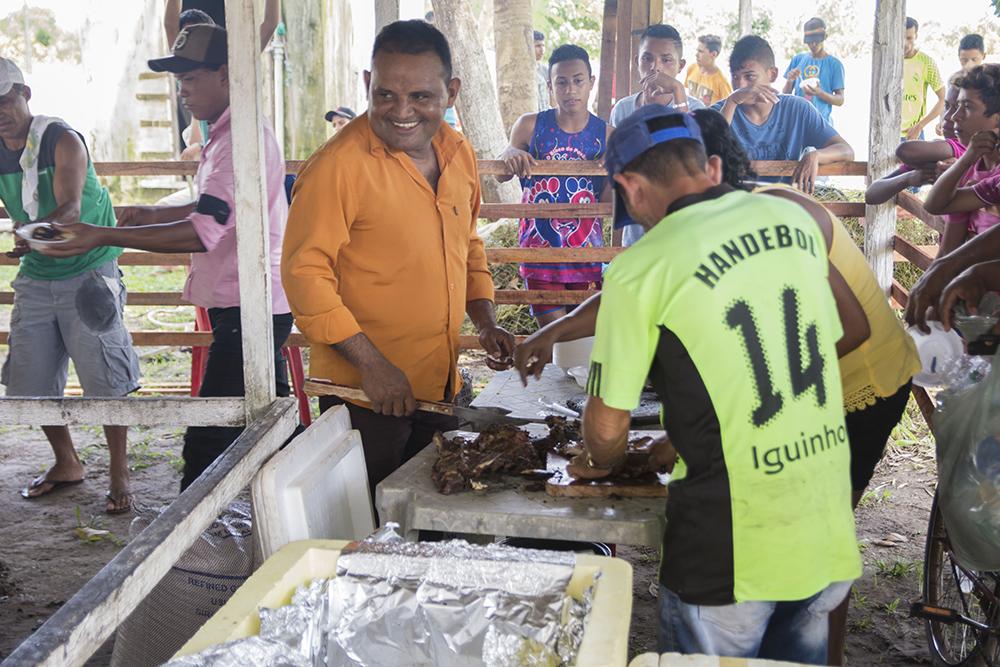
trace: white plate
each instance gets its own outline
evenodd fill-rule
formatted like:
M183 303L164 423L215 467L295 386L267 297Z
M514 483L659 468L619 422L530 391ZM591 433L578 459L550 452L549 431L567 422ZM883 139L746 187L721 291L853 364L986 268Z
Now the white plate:
M34 230L44 227L51 227L53 223L47 222L36 222L21 226L14 230L17 235L28 242L30 248L37 251L44 247L61 243L69 240L69 236L59 239L48 240L40 239L36 239L32 237Z
M574 378L581 388L586 388L589 374L589 366L576 366L567 370L567 374Z

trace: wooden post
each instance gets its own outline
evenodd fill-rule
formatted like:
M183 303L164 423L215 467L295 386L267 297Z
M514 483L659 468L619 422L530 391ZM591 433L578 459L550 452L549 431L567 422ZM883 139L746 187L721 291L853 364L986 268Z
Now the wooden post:
M376 34L380 31L387 25L400 19L400 0L374 0L375 18L375 30Z
M649 12L649 0L633 0L631 25L630 30L630 53L629 64L630 68L629 89L630 94L638 90L639 75L638 70L638 60L636 56L639 50L639 45L641 34L649 24L648 22Z
M738 24L740 37L751 34L752 30L752 0L739 0L739 9Z
M230 97L238 108L232 115L233 159L235 182L235 207L243 353L244 359L245 401L248 424L260 416L274 400L276 395L274 366L270 245L266 186L264 176L266 172L262 129L264 114L259 88L260 49L257 14L254 0L226 0L228 37Z
M88 659L142 601L228 503L250 484L260 467L285 442L297 423L297 411L294 399L284 398L275 402L256 423L250 425L237 439L199 478L36 631L4 660L5 667L74 667L85 664Z
M664 0L649 0L649 9L648 24L651 25L659 24L663 22L664 10Z
M895 151L899 142L902 89L904 20L904 0L877 0L874 25L868 168L868 184L884 176L896 167ZM888 293L891 286L893 273L893 242L896 224L896 206L894 200L881 205L866 207L864 231L864 249L866 257L882 289Z
M616 50L615 44L618 0L605 0L602 27L602 40L599 70L598 93L598 116L607 121L613 104L613 97L615 70Z
M631 92L631 65L633 58L631 39L632 16L633 0L618 0L616 23L616 44L615 67L614 96L616 101L628 96Z

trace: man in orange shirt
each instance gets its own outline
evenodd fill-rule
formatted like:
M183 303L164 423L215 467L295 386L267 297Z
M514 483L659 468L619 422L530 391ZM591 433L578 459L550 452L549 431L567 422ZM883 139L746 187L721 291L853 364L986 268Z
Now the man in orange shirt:
M454 103L461 81L452 77L450 49L443 34L424 21L399 21L386 26L374 41L371 72L364 72L370 107L318 150L302 169L295 186L283 248L282 279L297 325L312 344L311 375L364 389L371 400L370 406L348 404L353 426L361 432L371 488L426 445L436 429L447 428L438 417L414 411L416 400L452 400L460 384L457 366L459 332L467 312L495 369L507 368L514 345L513 336L495 323L492 279L476 228L480 202L480 187L475 155L469 142L443 122L445 110ZM323 399L321 410L342 402L337 399Z

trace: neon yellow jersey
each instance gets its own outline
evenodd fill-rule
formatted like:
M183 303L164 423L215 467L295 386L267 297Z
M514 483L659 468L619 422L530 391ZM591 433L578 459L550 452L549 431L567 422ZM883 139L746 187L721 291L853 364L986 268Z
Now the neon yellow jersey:
M687 603L722 604L748 600L787 601L806 599L832 582L855 579L861 572L851 507L850 456L844 420L835 342L843 334L828 281L827 255L821 232L809 214L791 201L719 187L675 203L662 221L612 263L605 276L588 391L615 409L634 409L648 375L664 403L665 427L686 467L686 476L670 483L660 581Z
M904 58L903 63L901 122L901 134L905 135L907 131L918 123L926 114L927 110L926 103L927 89L933 92L941 89L944 85L937 65L933 59L922 51L918 51L912 58Z

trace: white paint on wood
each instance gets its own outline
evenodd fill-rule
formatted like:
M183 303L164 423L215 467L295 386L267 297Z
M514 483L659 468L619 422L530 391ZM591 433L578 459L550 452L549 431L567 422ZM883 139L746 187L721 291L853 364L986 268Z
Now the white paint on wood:
M276 396L274 364L267 195L264 177L266 171L262 129L264 116L260 92L260 55L257 13L254 0L226 0L229 56L230 97L232 106L233 162L235 177L235 206L243 352L247 422L254 420L272 403Z
M895 150L899 143L904 25L904 0L877 0L874 25L868 171L868 184L883 177L896 167ZM893 242L896 224L896 208L893 201L880 205L866 207L864 231L864 252L881 288L888 293L891 286L893 273Z
M14 398L0 398L0 425L98 425L151 426L155 425L176 426L237 426L245 423L245 411L242 398Z
M752 34L752 0L739 0L738 21L739 31L740 37Z
M294 399L282 398L271 405L260 420L255 422L182 494L139 535L117 554L113 559L7 658L4 666L75 667L83 665L150 592L160 580L236 495L247 486L265 461L282 446L299 420Z

